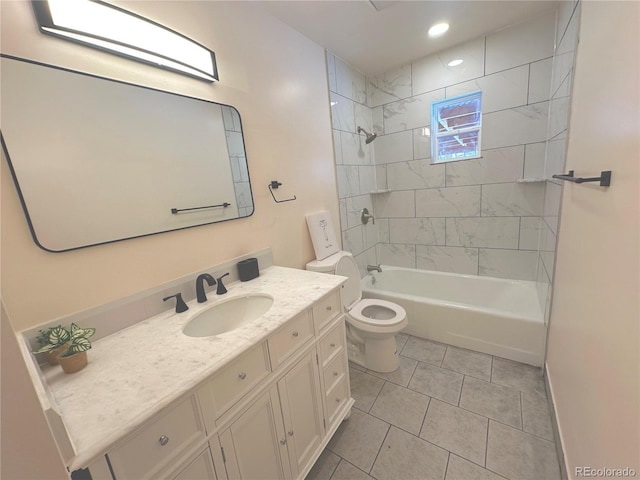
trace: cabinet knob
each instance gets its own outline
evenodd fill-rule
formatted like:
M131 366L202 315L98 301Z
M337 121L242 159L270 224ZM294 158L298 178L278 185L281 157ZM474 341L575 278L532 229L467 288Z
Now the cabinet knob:
M334 371L333 374L333 376L337 377L338 376L338 372L336 371Z
M339 398L337 398L335 399L336 403L340 403L341 399Z
M292 334L293 337L298 337L299 335L300 334L296 331L295 330Z
M244 372L240 372L242 373L239 373L238 377L240 380L244 380L246 377L246 373Z
M158 440L161 446L166 446L169 441L169 437L165 436L167 435L162 435Z
M282 439L281 441L280 439L280 444L284 446L285 444L286 446L286 439Z
M293 436L294 432L291 430L287 432L289 433L288 434L290 437Z
M332 310L332 306L330 305L326 307L327 312L328 311L331 311Z
M334 343L330 343L330 347L335 348L336 344Z

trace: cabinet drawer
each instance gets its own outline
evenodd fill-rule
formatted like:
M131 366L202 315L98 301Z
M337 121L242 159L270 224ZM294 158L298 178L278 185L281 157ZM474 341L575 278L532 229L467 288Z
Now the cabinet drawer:
M195 396L191 396L164 413L160 414L126 440L118 445L107 454L115 476L119 479L132 479L137 480L157 477L157 473L170 464L172 460L188 448L205 439L204 427L198 411L197 403Z
M341 306L339 290L336 290L323 298L314 305L313 310L313 315L316 331L320 331L325 326L337 315L341 312Z
M331 390L342 378L346 374L345 359L345 354L344 349L341 353L334 357L334 358L324 369L323 374L325 389L327 391Z
M208 429L213 429L215 419L231 407L243 395L256 385L269 374L270 370L265 347L265 343L261 343L243 354L224 367L217 373L198 392L206 424Z
M345 343L344 322L341 321L325 336L320 340L320 351L322 366L325 367L343 348Z
M326 393L326 402L328 421L329 426L334 422L336 415L344 404L347 403L349 396L347 377L343 376L341 380L330 390Z
M299 347L314 336L311 314L310 310L299 315L288 322L276 332L268 339L269 352L271 361L272 368L274 369L293 353Z

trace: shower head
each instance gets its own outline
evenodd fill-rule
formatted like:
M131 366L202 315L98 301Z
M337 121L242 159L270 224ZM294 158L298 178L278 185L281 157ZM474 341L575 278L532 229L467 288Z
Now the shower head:
M357 128L357 132L359 133L363 133L366 135L365 144L369 144L374 141L378 134L374 133L369 133L365 130L359 126Z

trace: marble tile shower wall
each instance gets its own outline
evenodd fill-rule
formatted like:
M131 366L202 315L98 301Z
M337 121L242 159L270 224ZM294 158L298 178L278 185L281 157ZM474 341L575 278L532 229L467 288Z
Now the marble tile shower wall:
M551 289L555 260L556 241L558 229L562 182L551 178L553 174L563 173L565 164L569 121L569 107L572 88L576 46L578 42L579 24L581 7L578 1L561 2L557 17L555 49L553 60L550 94L550 108L544 176L547 180L543 203L543 209L539 224L539 254L536 280L542 309L545 313L545 321L548 320L551 296Z
M341 221L342 248L353 253L362 275L366 274L366 264L377 264L376 245L378 241L377 225L370 222L364 226L360 219L362 209L366 208L373 213L373 204L370 192L376 189L375 166L373 155L373 144L366 145L364 136L356 133L358 125L368 132L372 132L372 109L367 105L366 80L364 75L351 67L327 51L327 63L330 94L334 149L337 176Z
M381 264L535 281L538 261L538 243L545 191L544 182L518 183L523 178L543 178L545 165L545 143L548 137L549 92L551 83L556 14L551 12L529 22L482 37L389 71L367 81L368 104L372 107L373 130L380 136L374 143L377 188L388 192L373 195L378 233L377 260ZM482 158L436 165L430 163L430 102L479 89L483 90ZM448 68L448 62L457 58L464 59L464 64Z

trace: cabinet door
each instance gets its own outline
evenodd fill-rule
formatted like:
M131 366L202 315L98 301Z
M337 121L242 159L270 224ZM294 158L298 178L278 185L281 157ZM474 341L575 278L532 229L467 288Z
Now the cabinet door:
M217 478L214 467L209 448L205 450L183 470L178 475L174 477L174 480L217 480Z
M220 435L220 441L224 454L226 471L230 480L240 479L247 480L281 479L290 478L286 445L287 441L283 427L280 412L277 392L275 386L259 398L233 422L231 426Z
M291 369L278 383L278 387L286 433L291 470L293 477L297 477L303 471L322 442L324 431L319 378L316 353L315 347Z

